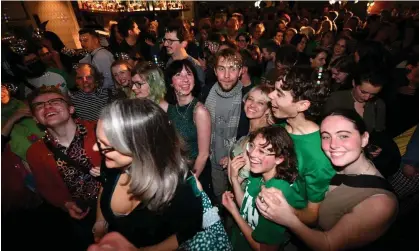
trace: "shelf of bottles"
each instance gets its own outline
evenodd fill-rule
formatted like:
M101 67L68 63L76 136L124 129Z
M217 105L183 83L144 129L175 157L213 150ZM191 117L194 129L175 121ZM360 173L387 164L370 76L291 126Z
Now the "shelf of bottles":
M184 10L188 10L189 8L188 4L184 1L178 0L160 1L156 0L152 1L134 0L123 1L119 0L100 1L96 0L78 0L78 5L79 9L83 11L96 12L134 12L157 11Z

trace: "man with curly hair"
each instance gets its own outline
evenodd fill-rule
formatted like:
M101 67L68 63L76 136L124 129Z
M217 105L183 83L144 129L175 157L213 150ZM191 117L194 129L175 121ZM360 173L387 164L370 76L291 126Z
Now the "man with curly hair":
M322 107L330 93L328 82L324 76L325 72L306 69L301 69L294 67L290 71L279 78L275 84L275 90L268 95L271 99L273 116L278 119L284 120L283 125L293 140L297 157L299 175L296 181L294 182L293 187L307 202L307 206L303 209L295 211L300 220L309 225L314 224L317 220L320 203L324 198L331 179L335 173L333 167L321 148L321 141L319 127L316 122L322 111Z

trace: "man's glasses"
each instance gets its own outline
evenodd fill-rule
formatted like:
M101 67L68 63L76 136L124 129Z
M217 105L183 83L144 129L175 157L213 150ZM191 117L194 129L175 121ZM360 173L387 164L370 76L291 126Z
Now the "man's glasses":
M162 40L163 44L164 44L168 43L166 44L170 46L174 43L173 42L179 41L181 40L176 40L163 38Z
M31 105L33 109L37 111L42 109L46 107L44 106L47 104L51 106L58 106L63 104L67 104L67 101L62 98L54 98L56 99L51 99L47 101L43 102L36 102Z
M257 146L253 143L252 142L248 142L246 145L246 150L249 154L253 152L254 150L258 150L257 153L262 156L266 157L267 156L273 156L276 154L273 152L271 152Z

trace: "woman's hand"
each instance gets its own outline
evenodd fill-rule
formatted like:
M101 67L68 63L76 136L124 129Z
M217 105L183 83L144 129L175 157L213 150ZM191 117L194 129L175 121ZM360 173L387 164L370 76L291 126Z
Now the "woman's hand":
M92 168L91 168L89 172L91 176L92 175L94 177L99 177L100 175L100 167L94 167Z
M237 156L230 162L229 167L230 178L231 180L236 179L238 179L239 170L244 166L246 165L246 160L243 155L244 154L241 154Z
M92 232L94 236L94 239L95 243L98 243L103 237L107 232L108 230L108 225L106 221L102 220L103 221L96 221L92 229Z
M226 191L222 196L222 203L225 208L232 214L233 212L238 211L238 209L234 201L234 194L232 192L228 191Z
M274 222L288 227L292 224L293 221L298 220L297 216L295 215L294 210L288 203L285 198L283 194L280 190L273 188L268 188L262 187L262 191L259 194L256 201L257 208L258 208L260 213L266 218Z

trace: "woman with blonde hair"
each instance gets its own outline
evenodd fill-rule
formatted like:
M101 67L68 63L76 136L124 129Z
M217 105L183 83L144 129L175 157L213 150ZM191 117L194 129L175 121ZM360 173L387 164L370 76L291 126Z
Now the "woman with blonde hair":
M124 60L118 60L113 62L111 66L112 78L114 82L115 86L115 88L117 91L117 96L121 98L129 98L133 97L132 85L131 76L131 72L133 68L131 64L128 61Z
M269 93L273 91L273 88L267 85L261 85L253 87L243 98L244 106L244 111L249 121L250 126L249 133L253 132L261 128L269 126L272 122L272 118L270 106L270 98L268 97ZM237 156L241 154L247 155L245 149L247 144L249 140L249 135L247 135L242 137L234 144L230 150L230 162ZM250 167L247 163L239 172L239 180L241 184L243 189L244 189L246 185L246 181L249 176L250 172Z

